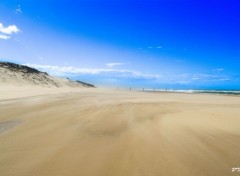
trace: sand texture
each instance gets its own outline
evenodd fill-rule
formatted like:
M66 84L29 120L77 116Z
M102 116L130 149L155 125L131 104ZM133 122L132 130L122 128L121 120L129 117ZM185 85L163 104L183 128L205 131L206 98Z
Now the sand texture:
M217 176L240 175L232 172L232 167L240 167L240 98L231 96L189 94L167 93L148 93L125 91L118 91L98 89L84 89L78 92L64 91L52 94L43 89L44 93L34 96L34 90L23 96L13 94L19 98L12 100L13 96L0 95L0 176L7 176L162 176Z

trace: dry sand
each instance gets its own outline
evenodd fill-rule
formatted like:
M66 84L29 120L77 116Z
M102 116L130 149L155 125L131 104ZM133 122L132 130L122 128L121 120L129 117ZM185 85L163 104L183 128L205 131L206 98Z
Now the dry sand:
M70 89L50 89L27 89L15 90L14 94L1 94L7 88L1 89L0 102L0 176L7 176L162 176L216 176L239 175L239 173L232 173L232 167L240 167L240 97L210 95L165 93L146 93L126 91L118 91L98 89L82 89L74 92Z

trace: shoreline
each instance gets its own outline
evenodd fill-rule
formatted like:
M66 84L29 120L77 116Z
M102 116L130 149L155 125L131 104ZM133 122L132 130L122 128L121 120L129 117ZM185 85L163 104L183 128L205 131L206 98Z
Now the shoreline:
M219 95L234 96L238 96L236 97L240 96L240 91L228 91L222 90L224 91L208 90L166 90L168 91L164 90L160 90L148 89L143 90L139 89L133 89L131 90L127 89L123 89L125 90L132 91L142 92L151 93L174 93L191 94L200 94Z

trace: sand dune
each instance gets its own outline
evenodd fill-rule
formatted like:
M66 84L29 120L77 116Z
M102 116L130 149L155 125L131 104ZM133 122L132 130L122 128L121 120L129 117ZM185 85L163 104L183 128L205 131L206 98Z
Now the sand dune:
M93 85L79 81L70 80L69 78L63 78L55 77L51 76L45 72L42 72L33 68L24 65L14 64L16 63L2 62L0 60L0 83L1 87L3 85L7 86L11 85L16 87L17 86L30 86L50 88L71 88L94 87Z
M176 176L200 176L233 175L232 168L240 166L240 97L234 97L211 95L185 94L158 94L123 91L115 91L96 89L90 89L76 93L66 92L21 98L13 100L7 99L1 101L0 108L0 127L5 126L4 132L0 133L0 176L80 176L121 176L125 175L134 176L157 176L161 175Z

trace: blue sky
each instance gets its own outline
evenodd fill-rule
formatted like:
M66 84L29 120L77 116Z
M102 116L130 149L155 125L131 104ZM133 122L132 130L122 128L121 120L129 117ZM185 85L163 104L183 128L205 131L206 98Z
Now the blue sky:
M240 89L240 3L236 0L207 0L142 0L135 1L117 0L24 0L0 0L0 59L31 66L58 76L69 77L92 83L98 86L152 88L197 89Z

